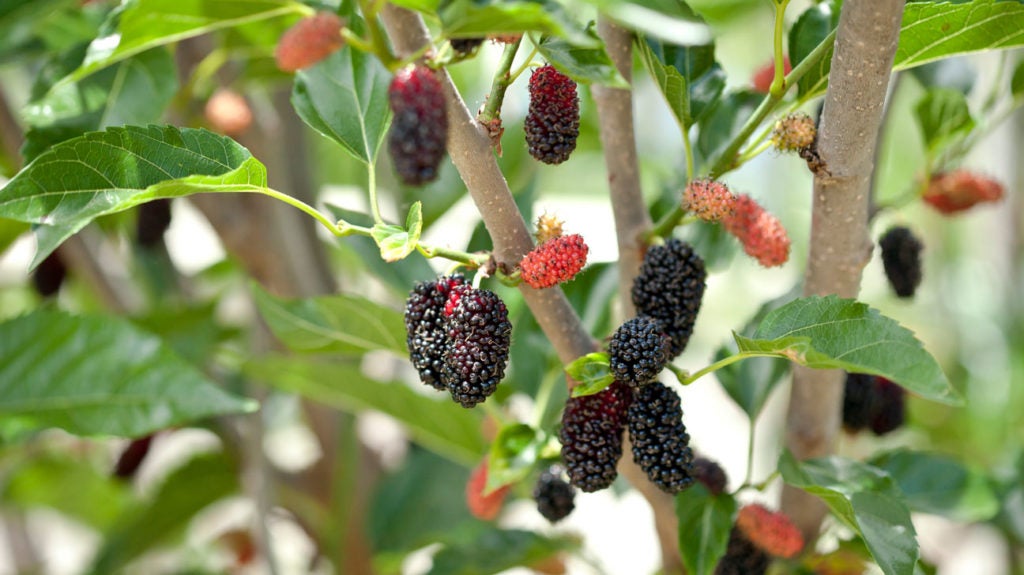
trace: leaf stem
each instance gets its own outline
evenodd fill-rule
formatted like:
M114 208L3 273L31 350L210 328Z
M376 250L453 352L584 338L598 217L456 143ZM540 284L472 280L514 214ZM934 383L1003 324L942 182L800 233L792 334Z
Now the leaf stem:
M783 52L784 24L784 13L790 0L781 0L774 3L775 10L774 43L774 52L775 74L769 92L781 98L784 94L787 86L785 75L785 58Z
M380 224L384 223L380 212L377 193L375 166L374 161L369 161L367 164L368 191L370 207L375 224Z
M756 423L756 416L749 417L748 445L746 463L746 472L743 485L749 485L752 479L754 456L754 447Z
M744 359L756 357L780 357L787 358L782 354L775 352L742 351L724 358L690 375L679 383L683 385L689 385L701 377L722 368Z
M457 262L472 268L478 268L486 264L491 259L491 254L487 253L472 253L456 250L441 246L432 246L428 244L419 243L416 248L423 256L429 259L437 257L440 257Z
M477 118L479 122L484 123L495 120L500 119L501 109L506 91L515 78L509 73L522 40L521 38L511 44L506 45L493 78L490 92L487 98L484 109L479 113Z
M690 137L689 131L686 126L682 126L682 132L686 165L686 181L688 183L694 180L695 176L694 170L695 170L693 147Z
M338 236L347 235L342 232L341 226L313 207L291 196L270 188L260 188L254 191L276 199L294 207L300 210L314 218L330 231L333 235Z
M381 24L378 18L378 13L383 5L382 2L371 0L360 0L359 4L367 25L371 49L373 54L377 57L388 70L394 72L399 65L398 61L391 51L390 45L387 41Z

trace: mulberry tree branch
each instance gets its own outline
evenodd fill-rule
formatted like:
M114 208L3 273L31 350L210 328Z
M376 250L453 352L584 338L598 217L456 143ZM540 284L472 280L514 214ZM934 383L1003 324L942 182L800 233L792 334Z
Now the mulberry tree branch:
M644 237L653 224L642 196L634 128L632 90L595 85L592 89L599 120L601 142L605 160L612 207L615 220L619 260L619 301L623 317L633 317L635 312L630 294L633 278L638 274L646 246ZM675 514L673 498L653 485L628 454L630 450L627 442L618 470L641 492L651 505L661 550L664 573L676 573L681 571L681 559L678 549L678 524ZM598 23L598 32L605 43L607 51L623 77L630 82L632 73L632 34L627 30L602 17Z
M449 125L448 151L479 212L493 242L493 255L500 264L516 265L534 245L525 222L514 201L506 180L491 150L491 142L486 132L468 109L447 72L443 70L436 70L445 92ZM520 289L526 303L564 364L597 349L597 344L586 331L562 291L554 288L536 290L522 284ZM430 37L422 18L414 12L387 3L380 14L398 55L403 58L420 51L430 43Z
M829 172L816 174L814 181L810 250L804 288L804 295L838 294L843 297L855 297L859 290L863 268L870 259L872 248L867 223L874 154L899 33L904 0L889 2L848 2L843 6L838 25L829 83L819 131L818 151ZM843 372L834 370L822 371L796 367L794 373L786 430L786 444L797 458L804 459L832 453L839 428L843 387ZM787 486L783 494L783 508L810 539L815 536L826 511L819 499Z

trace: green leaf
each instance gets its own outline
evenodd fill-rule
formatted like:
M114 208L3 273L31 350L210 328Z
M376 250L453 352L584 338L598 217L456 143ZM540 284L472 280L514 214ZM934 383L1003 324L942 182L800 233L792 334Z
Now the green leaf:
M42 457L36 457L10 471L3 492L3 500L7 503L22 509L49 507L101 531L108 529L128 508L132 500L131 491L126 484L113 478L108 470L102 473L87 463L49 454Z
M898 450L877 455L871 460L871 464L886 471L896 481L905 497L906 502L910 510L941 515L962 522L984 521L993 518L999 510L1000 504L992 487L983 473L950 457L935 454L905 450Z
M380 248L381 257L388 262L395 262L403 259L415 250L418 244L422 230L422 204L417 201L411 207L407 217L406 227L388 224L375 224L371 230L371 235Z
M483 495L486 495L503 486L520 482L529 475L538 459L544 438L543 434L526 424L511 424L502 428L491 445L488 462L487 479Z
M253 378L284 391L298 394L329 406L352 412L373 409L395 418L407 428L413 440L441 455L468 466L479 462L486 448L480 429L482 418L480 411L462 408L450 400L447 394L433 393L428 397L399 382L380 382L369 378L360 371L358 364L323 359L272 357L249 362L243 370Z
M734 333L739 351L775 355L815 369L839 369L882 376L927 399L955 406L962 402L936 361L922 346L911 331L863 303L831 295L824 297L814 296L795 300L767 314L750 339Z
M580 47L595 47L601 44L584 32L573 20L561 3L551 0L454 0L446 5L440 13L444 34L448 37L477 37L493 35L507 35L534 32L561 37Z
M618 71L603 47L599 46L595 48L576 46L562 39L546 35L537 45L539 51L549 63L553 65L560 71L579 83L590 84L594 83L619 88L629 88L628 84Z
M989 0L975 0L959 2L917 2L907 3L903 16L898 48L895 56L894 69L901 70L935 60L961 54L989 50L1010 48L1024 45L1024 3L1017 1Z
M488 525L483 527L475 526L471 537L445 547L433 557L433 565L427 575L488 575L505 571L514 567L532 565L558 553L578 548L579 542L565 536L549 538L529 531L515 530L500 530L492 526Z
M709 31L702 18L692 10L688 4L679 0L584 0L588 3L597 6L602 13L610 17L618 23L641 34L672 42L682 38L690 38L700 42L700 36L710 37Z
M737 92L727 92L699 122L699 130L696 144L701 156L707 159L716 157L724 151L726 147L760 103L764 96L750 91L745 90ZM709 259L705 250L697 250L705 259L706 264L710 265ZM733 242L724 242L729 246ZM714 226L715 231L721 226Z
M837 25L839 11L834 8L831 2L822 2L811 7L804 11L790 29L788 37L790 62L794 67L801 62L822 43ZM827 86L833 50L829 49L816 66L809 70L798 82L798 96L805 101L824 92Z
M684 131L700 120L710 110L720 97L725 85L725 74L714 58L714 44L682 46L648 38L637 43L642 60L668 103L670 109Z
M781 358L769 357L753 357L726 366L716 371L715 375L727 393L748 416L752 421L756 419L771 393L789 371L789 362ZM715 362L734 354L728 347L722 347L716 352Z
M147 503L121 516L116 524L108 531L101 547L98 551L90 572L94 575L117 573L129 562L150 548L182 532L194 515L211 504L238 491L239 487L236 467L221 453L207 453L195 457L169 475Z
M1024 59L1023 61L1018 62L1012 75L1010 85L1011 93L1014 99L1021 99L1024 95Z
M679 547L687 573L694 575L713 575L718 562L725 554L737 507L737 503L730 494L712 495L704 485L698 483L676 495L676 511L679 528Z
M29 226L23 222L20 222L4 218L0 218L0 254L4 253L21 235L29 230Z
M785 482L819 497L825 502L837 518L861 536L878 565L886 575L912 575L919 555L919 549L909 511L898 488L884 471L866 464L834 456L800 462L796 461L789 451L784 451L779 460L778 468Z
M361 297L340 294L306 299L288 300L276 298L253 283L252 292L261 315L275 336L290 349L302 352L329 352L353 354L373 350L388 350L400 355L407 355L405 342L406 336L403 314Z
M572 397L596 394L602 391L613 383L615 378L610 369L610 359L607 352L594 352L578 358L565 367L565 371L570 377L580 383L572 389Z
M400 7L421 12L430 15L436 13L441 3L441 0L390 0L390 3Z
M29 127L22 151L26 161L31 161L53 145L77 136L111 126L130 125L144 125L158 121L178 89L177 74L174 59L166 49L160 48L144 52L80 81L59 83L41 98L30 103L22 115Z
M52 249L97 217L121 211L153 199L202 192L258 192L266 190L266 169L244 148L229 138L198 129L153 126L147 127L111 127L103 132L89 133L56 145L19 172L0 192L0 217L41 225L36 232L41 238L33 266L43 259Z
M157 338L139 330L124 320L110 316L78 317L59 312L38 310L30 314L0 324L0 416L15 419L33 428L59 427L78 435L98 435L137 436L212 416L253 411L257 406L254 401L228 395L176 355Z
M217 30L265 19L308 13L310 9L298 2L283 0L136 0L121 12L116 31L93 41L82 65L68 79L72 81L79 80L101 69L157 46L173 43Z
M149 310L144 316L132 317L131 321L145 331L157 335L172 349L182 357L196 365L201 365L209 358L217 345L238 331L223 327L217 322L216 302L193 307L171 306Z
M317 132L337 142L356 159L368 164L373 164L386 133L390 120L387 92L392 76L377 58L346 46L323 61L296 74L291 101L298 115Z
M935 88L927 91L915 107L915 114L922 132L924 141L929 153L934 155L956 140L965 137L973 130L975 123L969 111L965 95L959 91L946 88Z

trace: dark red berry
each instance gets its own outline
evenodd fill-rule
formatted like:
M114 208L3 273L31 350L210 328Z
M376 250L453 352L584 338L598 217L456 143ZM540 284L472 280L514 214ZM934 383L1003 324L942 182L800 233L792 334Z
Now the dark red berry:
M610 365L612 373L617 380L635 388L649 383L657 377L668 361L671 348L671 339L662 333L661 321L642 316L630 319L619 326L612 337L609 345Z
M417 66L404 68L396 74L389 88L389 104L394 116L388 138L388 150L398 176L406 185L419 186L437 179L440 163L446 151L448 128L448 121L443 92L441 83L433 71L425 67Z
M407 345L412 363L419 373L422 382L442 391L449 389L441 380L443 364L443 355L447 338L444 309L453 288L464 284L464 278L460 275L442 277L435 281L422 282L416 285L407 298L404 320L407 332Z
M843 404L843 426L848 432L855 433L865 428L869 425L874 413L874 376L857 373L846 373Z
M727 475L722 467L716 462L707 458L701 457L696 457L693 462L693 475L695 479L703 484L711 494L718 495L724 492L727 486L728 480Z
M526 140L531 156L546 164L559 164L565 161L576 147L576 141L579 134L579 102L576 83L549 64L534 70L529 82L530 102L524 126Z
M902 226L891 227L880 239L879 243L884 270L891 286L897 295L902 298L911 298L922 281L922 267L921 254L923 245L910 229Z
M769 556L745 537L738 527L734 526L730 533L726 554L721 558L715 571L715 575L764 575L767 571L770 560Z
M122 479L129 479L134 476L149 452L155 434L151 434L131 441L121 453L115 465L113 473L115 477Z
M580 234L571 234L550 239L536 247L526 255L520 263L521 277L526 284L536 289L547 288L570 280L585 266L589 249Z
M542 472L538 478L533 491L533 497L536 501L538 512L551 523L556 523L569 515L575 507L574 502L576 491L574 487L562 478L561 470L555 466Z
M502 300L493 292L462 285L451 290L459 294L457 303L445 320L447 335L443 356L442 379L453 399L462 406L468 408L482 402L493 393L503 377L508 360L512 326L508 319L508 312Z
M694 480L692 467L693 455L689 443L689 436L682 421L682 410L678 395L671 389L660 382L655 381L635 391L633 401L628 410L627 422L634 460L647 475L650 481L666 492L675 494L692 485Z
M38 294L43 297L50 297L56 295L59 291L67 275L67 268L60 256L57 252L52 252L36 267L31 276L33 287Z
M661 321L664 333L672 339L670 358L678 356L686 346L691 335L701 304L705 288L706 272L703 260L695 253L690 245L677 239L670 239L663 245L651 247L647 252L638 275L634 280L631 293L633 302L639 315L650 317Z
M571 484L585 492L593 492L609 487L617 477L616 465L622 454L622 434L629 404L632 398L629 388L616 381L603 391L596 394L578 397L570 397L567 401L558 435L562 446L561 453Z
M138 244L143 247L149 248L160 244L164 235L170 226L172 216L170 199L163 198L139 205L136 223L136 235Z
M905 421L905 403L906 393L905 389L885 378L875 376L875 412L870 424L872 432L878 435L883 435L902 427Z

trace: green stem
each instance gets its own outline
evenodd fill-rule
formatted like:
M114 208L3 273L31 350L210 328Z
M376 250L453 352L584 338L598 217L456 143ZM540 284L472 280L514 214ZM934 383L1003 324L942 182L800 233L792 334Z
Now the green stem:
M682 132L686 165L686 179L688 183L694 180L695 176L694 172L695 168L692 141L691 143L689 132L685 127L682 127L681 133Z
M678 224L686 214L686 209L680 204L675 207L671 212L662 217L660 221L655 224L644 236L647 244L652 239L656 237L667 237Z
M712 179L717 179L723 174L737 167L737 154L739 150L750 136L779 103L784 95L784 91L779 93L767 95L744 125L721 154L711 169L709 174ZM834 43L836 33L834 29L825 39L784 78L784 86L791 87L797 83L801 77L809 71L812 67L817 66Z
M472 268L479 268L488 262L491 256L489 253L471 253L455 250L441 246L432 246L428 244L419 243L416 248L423 256L429 259L439 257L458 262Z
M701 377L738 361L749 358L758 357L785 357L780 354L773 352L756 352L751 351L747 352L740 352L724 358L694 373L681 382L684 385L689 385Z
M360 0L359 4L365 19L368 31L371 49L372 53L376 56L387 69L393 72L397 69L399 63L391 51L390 45L387 40L378 17L378 13L384 3L375 1Z
M375 224L380 224L384 223L382 219L378 202L375 171L375 164L372 162L368 162L367 165L368 191L370 207Z
M499 119L506 90L515 79L509 73L522 40L521 38L515 42L505 46L501 59L493 77L491 89L483 110L478 115L477 119L482 123Z
M529 68L534 65L533 60L539 50L535 41L532 49L526 60L525 58L518 68L509 75L509 84L513 83Z
M753 470L755 431L756 425L756 421L755 417L751 417L749 420L748 443L746 472L743 484L745 485L749 485L752 479Z
M341 34L346 44L364 53L373 54L375 49L371 42L369 42L356 34L351 30L347 28L343 28Z
M783 0L775 2L774 50L775 74L769 92L781 98L784 94L786 90L785 71L784 63L785 59L783 52L784 28L784 13L790 0Z
M278 191L268 188L261 188L254 191L281 201L298 209L311 216L323 225L335 236L342 236L341 226L319 211L298 199Z

